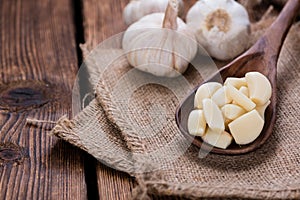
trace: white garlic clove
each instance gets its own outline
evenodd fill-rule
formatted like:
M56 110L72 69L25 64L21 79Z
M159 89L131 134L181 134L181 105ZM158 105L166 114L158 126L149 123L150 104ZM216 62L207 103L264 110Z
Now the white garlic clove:
M228 128L229 123L230 123L233 121L227 118L225 118L224 121L225 126L225 130L229 131L229 126Z
M211 99L220 107L224 106L224 105L229 103L233 100L232 99L229 94L228 90L226 86L223 86L223 87L219 89L212 95Z
M229 77L225 80L224 86L225 84L225 86L229 84L233 86L238 89L239 89L243 86L247 86L247 83L245 78L243 77L244 78Z
M260 134L262 130L264 125L264 121L256 110L253 110L241 116L230 123L229 124L229 129L236 143L242 145L248 144L254 141Z
M201 136L205 133L206 127L206 122L204 116L204 114L202 110L193 110L190 114L188 120L188 130L191 135L200 136Z
M237 118L246 113L246 111L244 109L237 105L231 104L227 104L223 106L221 110L222 110L223 115L225 118L226 119L233 120Z
M202 103L203 99L208 98L210 98L218 89L222 88L222 85L220 83L214 82L208 82L203 84L197 89L194 100L194 107L198 109L202 109L203 107Z
M211 56L221 60L226 60L231 59L235 57L244 51L248 46L249 33L249 29L250 23L247 11L243 6L233 0L202 0L196 2L188 12L186 19L188 26L192 28L196 36L197 40L208 52Z
M248 86L249 91L249 95L250 99L254 102L259 106L266 104L271 97L272 93L272 88L271 84L267 78L267 77L262 74L258 72L247 72L245 76Z
M265 117L265 114L264 116L266 108L270 105L271 101L269 100L267 103L261 106L258 106L255 108L258 112L264 121Z
M243 86L238 90L246 96L249 97L249 91L247 87Z
M203 100L203 110L205 119L209 128L216 132L221 132L225 130L224 119L221 111L217 105L210 99L209 100L208 98Z
M246 111L250 111L254 109L256 106L257 105L253 102L246 96L234 87L232 85L228 84L227 86L229 94L235 103L239 105L245 109Z
M233 139L231 135L225 131L220 132L216 132L209 128L208 129L204 136L202 136L203 141L215 147L216 147L220 148L225 149L231 144L232 140Z

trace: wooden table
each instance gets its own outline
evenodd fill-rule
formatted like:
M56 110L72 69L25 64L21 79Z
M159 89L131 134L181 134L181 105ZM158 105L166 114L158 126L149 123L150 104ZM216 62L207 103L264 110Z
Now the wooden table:
M52 136L48 136L50 126L46 124L39 128L26 125L26 118L32 118L56 121L63 115L71 116L71 91L75 77L82 60L82 55L78 44L87 42L89 49L108 37L125 29L122 19L122 9L128 1L108 0L83 0L0 0L0 46L1 50L0 57L0 199L116 199L126 199L130 198L134 180L127 175L108 168L84 152Z

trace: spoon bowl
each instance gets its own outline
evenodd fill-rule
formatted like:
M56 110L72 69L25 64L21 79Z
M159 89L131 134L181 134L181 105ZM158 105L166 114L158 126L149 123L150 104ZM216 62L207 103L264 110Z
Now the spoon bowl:
M300 0L289 0L278 17L265 33L250 49L230 63L219 70L217 73L194 89L188 96L178 107L175 114L177 126L187 139L202 150L213 153L229 155L236 155L248 153L258 148L266 142L271 135L275 123L276 113L276 87L277 65L278 57L283 43L288 31L292 24L295 17L299 11L300 7ZM234 142L226 149L222 149L214 147L202 141L201 137L190 135L187 127L187 123L190 112L194 109L194 97L199 86L207 82L218 82L222 84L227 77L244 77L246 72L256 71L262 73L268 78L272 86L272 95L270 100L271 102L265 112L265 123L262 131L259 137L253 142L247 145L238 145Z

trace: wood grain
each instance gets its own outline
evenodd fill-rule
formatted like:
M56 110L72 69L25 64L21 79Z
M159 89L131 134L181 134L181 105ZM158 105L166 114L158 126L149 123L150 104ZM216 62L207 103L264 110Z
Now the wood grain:
M90 50L92 49L101 42L113 35L121 32L125 30L125 25L122 19L122 10L125 6L129 0L119 0L101 1L101 3L96 0L84 0L83 3L84 39L88 49ZM98 163L96 167L97 173L97 178L99 197L101 199L115 199L126 200L133 196L131 192L134 184L134 180L124 173L111 169L100 163Z
M112 36L126 30L126 27L123 21L122 14L123 9L130 0L119 0L101 1L101 3L96 0L84 0L83 3L83 9L84 31L84 35L85 43L89 49L96 47L99 43Z
M48 135L47 129L52 127L48 124L43 124L39 127L26 125L26 117L55 121L65 114L70 114L71 96L72 85L78 68L76 51L75 30L73 19L72 0L47 0L41 1L19 0L11 1L0 1L0 105L0 199L87 199L87 193L83 164L84 158L82 152L68 144Z
M97 173L98 179L97 177L99 195L100 199L115 199L126 200L131 198L132 196L132 188L134 187L134 183L132 178L128 175L124 173L116 171L101 164L98 164L96 170L97 168Z

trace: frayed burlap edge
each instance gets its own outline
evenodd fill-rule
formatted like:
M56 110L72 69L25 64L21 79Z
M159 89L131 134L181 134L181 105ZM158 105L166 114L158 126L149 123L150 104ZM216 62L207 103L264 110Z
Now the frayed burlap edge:
M84 54L86 64L90 78L91 83L94 88L96 94L96 98L103 108L108 119L114 124L117 129L121 130L121 133L125 140L128 146L131 150L134 149L134 153L142 153L144 150L144 146L141 140L131 125L126 122L122 113L115 104L112 100L109 90L104 82L101 78L102 72L98 69L96 64L93 58L89 57L89 52L86 44L80 45L81 49ZM122 53L120 53L120 59L129 65L126 59ZM119 50L121 52L123 51L120 48ZM114 51L119 51L115 49L114 49ZM94 50L97 51L97 49Z
M211 186L207 186L191 184L177 184L164 181L160 178L151 177L147 176L143 176L137 177L138 186L135 189L133 193L135 199L145 199L149 198L149 194L154 195L173 196L177 196L191 199L208 198L236 198L251 199L255 197L255 199L300 199L300 187L293 187L282 190L255 189L247 188L233 188L229 186L223 187L213 185Z
M85 151L87 151L87 150L82 143L78 135L73 131L74 123L71 121L65 116L62 116L57 122L56 126L51 130L50 135L54 135L60 138L81 149Z
M101 105L105 112L106 116L117 129L119 129L127 144L127 145L131 150L134 149L134 153L142 153L144 149L144 145L139 137L136 132L130 124L128 124L126 120L123 120L124 117L122 113L115 104L112 99L109 90L101 77L102 73L97 67L97 65L92 57L89 57L89 53L87 45L83 44L79 46L84 54L86 65L90 78L90 82L94 89L96 94L96 98ZM129 66L129 64L123 54L121 49L113 49L113 51L120 51L119 59L122 59L123 62ZM93 51L97 51L97 47L96 49Z
M80 119L87 116L91 116L91 113L101 108L99 104L96 100L93 100L82 112L76 115L74 119L70 120L65 116L59 119L56 125L49 134L54 135L63 140L85 151L94 157L101 162L120 171L125 172L132 176L135 176L134 172L135 170L135 165L131 158L131 155L126 156L126 159L121 158L117 158L109 153L110 152L104 153L96 153L90 148L86 148L87 145L82 142L81 133L77 133L75 129L76 126L80 126Z
M136 132L130 124L128 124L120 110L118 108L113 102L109 92L102 80L101 79L96 89L96 93L102 95L97 95L96 98L101 104L103 107L109 120L117 126L121 131L126 141L129 148L133 150L134 150L135 153L142 153L144 150L144 146L141 140L137 134L136 133Z

